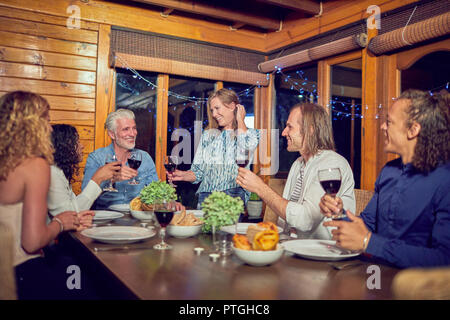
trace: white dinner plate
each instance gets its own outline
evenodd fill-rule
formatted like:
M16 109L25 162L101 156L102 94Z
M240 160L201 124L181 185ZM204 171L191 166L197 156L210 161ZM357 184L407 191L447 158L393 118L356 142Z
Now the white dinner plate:
M129 213L130 211L130 205L126 203L121 203L123 204L114 204L109 206L108 209L125 213Z
M305 258L316 260L327 261L337 261L357 256L361 253L347 253L347 250L344 250L337 247L335 241L329 240L300 239L298 240L292 240L284 242L283 243L285 250L293 253Z
M193 213L195 217L199 218L203 217L204 213L202 210L186 210L186 214ZM181 213L181 211L176 211L175 214Z
M237 233L239 234L246 234L247 232L248 227L251 225L255 225L258 223L238 223L237 228ZM236 232L236 225L234 224L232 225L224 226L220 228L220 230L233 234L235 234ZM281 228L277 226L278 230L278 233L281 233L283 231L282 228Z
M93 221L97 223L105 223L124 216L122 213L114 211L94 210L95 216L93 217Z
M82 230L81 234L85 236L93 239L98 241L110 244L125 244L132 243L144 240L152 237L157 233L152 229L144 228L140 227L122 226L107 226L103 227L99 227Z

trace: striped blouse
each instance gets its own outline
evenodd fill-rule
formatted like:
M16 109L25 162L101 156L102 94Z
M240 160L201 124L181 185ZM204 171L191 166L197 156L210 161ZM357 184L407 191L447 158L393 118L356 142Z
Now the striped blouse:
M197 193L204 192L221 191L240 187L235 181L238 171L238 166L236 163L236 151L244 148L250 151L250 160L246 167L249 168L254 158L254 151L259 143L260 135L260 130L248 128L246 132L235 136L235 130L223 130L213 129L205 130L202 135L191 168L197 178L193 183L201 183ZM246 191L246 198L250 196L250 192Z

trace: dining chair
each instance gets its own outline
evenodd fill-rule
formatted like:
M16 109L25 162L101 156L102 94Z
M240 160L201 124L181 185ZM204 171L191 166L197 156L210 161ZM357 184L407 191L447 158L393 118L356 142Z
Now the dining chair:
M13 263L13 235L11 229L4 224L0 222L0 300L13 300L17 299L15 279Z
M419 268L412 268L403 270L396 274L393 280L391 288L395 298L401 300L450 300L450 267L440 267L438 268L423 269Z
M270 187L281 196L283 194L284 188L286 181L286 179L271 178L268 183L269 187ZM272 209L267 206L265 206L265 210L263 220L264 222L268 222L268 221L272 222L276 224L278 219L277 215Z
M354 189L355 194L356 206L356 211L355 213L358 217L365 208L371 199L374 193L373 191L360 189Z

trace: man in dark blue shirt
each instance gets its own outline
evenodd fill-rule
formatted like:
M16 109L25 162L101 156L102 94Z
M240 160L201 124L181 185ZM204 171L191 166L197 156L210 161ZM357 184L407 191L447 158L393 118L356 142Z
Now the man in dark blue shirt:
M402 94L389 109L387 118L381 127L385 137L385 151L398 154L400 158L389 162L385 165L375 183L375 194L359 218L347 211L349 221L325 221L324 225L337 228L331 232L338 246L352 250L360 250L386 262L402 268L411 267L441 266L450 265L450 115L448 103L444 97L417 90L408 90ZM324 195L321 200L320 205L322 213L329 217L332 212L338 212L342 207L341 199Z

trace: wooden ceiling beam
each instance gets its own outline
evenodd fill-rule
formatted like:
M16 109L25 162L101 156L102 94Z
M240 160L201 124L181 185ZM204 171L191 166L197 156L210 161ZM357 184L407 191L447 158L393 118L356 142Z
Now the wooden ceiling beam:
M317 15L320 13L320 3L316 1L308 0L257 0L257 1L285 8L310 14Z
M227 20L239 23L239 22L269 30L278 30L280 25L280 21L269 17L264 17L255 15L248 12L247 13L243 13L229 9L201 3L197 3L194 1L184 2L173 0L131 0L133 1L169 8L176 10L181 11L210 16L210 17L220 19Z

